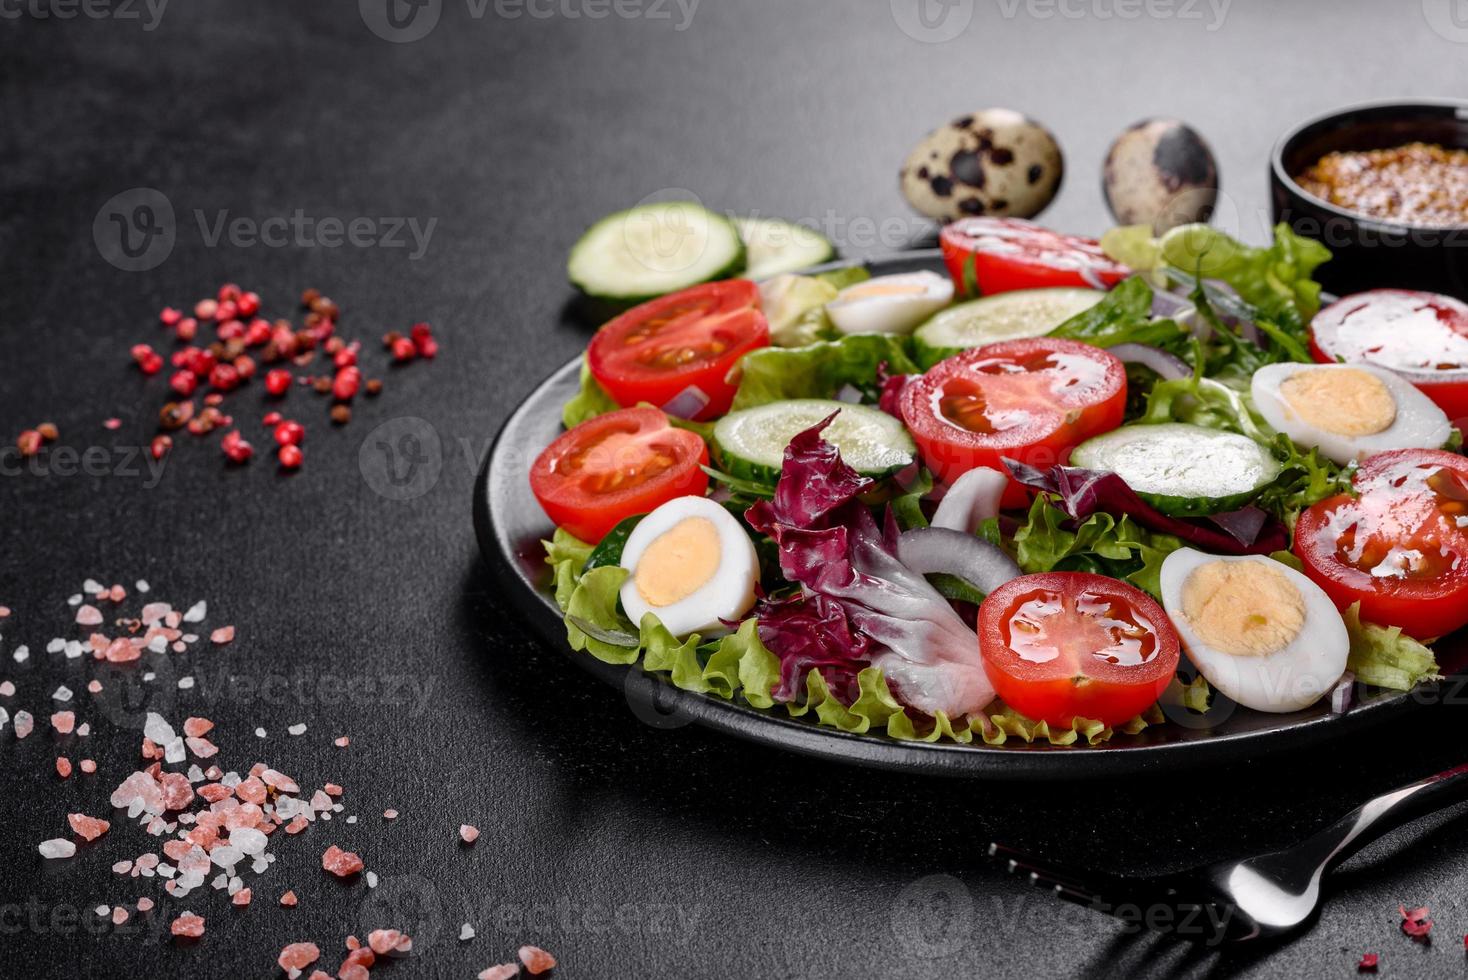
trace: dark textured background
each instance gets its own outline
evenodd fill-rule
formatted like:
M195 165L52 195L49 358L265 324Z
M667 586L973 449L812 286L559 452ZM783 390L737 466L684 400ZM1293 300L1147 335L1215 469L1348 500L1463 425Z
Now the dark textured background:
M908 146L938 122L985 105L1013 105L1048 123L1065 147L1070 174L1047 220L1079 233L1104 229L1098 165L1111 136L1142 115L1176 114L1204 132L1219 156L1234 227L1255 241L1263 235L1267 153L1274 136L1302 116L1358 99L1460 93L1468 79L1468 37L1442 3L1300 3L1167 6L1124 20L1111 0L1068 5L956 2L942 44L908 37L888 3L702 1L691 19L567 17L598 8L573 0L513 19L451 0L426 38L396 45L374 35L351 0L174 0L153 27L118 17L42 18L0 3L0 436L49 418L72 448L135 446L149 437L164 378L143 382L126 362L130 343L161 340L154 315L233 279L259 290L274 313L312 284L342 303L344 332L369 339L422 318L437 325L444 356L388 375L388 390L341 432L325 424L323 403L297 390L286 403L309 427L306 468L286 478L266 459L227 470L213 441L183 439L155 485L111 450L99 476L7 471L0 483L0 603L8 604L0 672L42 724L27 741L0 735L0 973L11 975L268 975L284 941L315 940L335 971L344 934L396 923L417 934L419 955L382 973L465 977L534 940L561 957L561 977L907 977L1113 975L1349 976L1361 951L1381 951L1384 974L1460 976L1468 913L1468 851L1451 816L1392 836L1334 878L1334 898L1316 929L1282 950L1214 953L1123 932L1115 922L1053 903L992 872L980 856L991 837L1112 868L1171 867L1291 842L1370 792L1462 760L1459 709L1429 708L1393 729L1303 755L1274 754L1177 780L1041 786L935 782L822 765L685 728L667 731L639 722L622 698L533 641L485 580L468 518L472 474L499 422L537 381L580 349L588 328L565 318L564 253L588 221L669 188L687 188L715 207L818 220L853 254L878 254L921 234L894 187ZM134 767L138 734L82 693L77 710L96 729L83 747L46 729L50 692L62 681L81 693L95 665L42 652L49 636L74 632L64 599L86 579L151 582L158 599L211 602L210 624L237 623L236 643L174 657L151 686L101 673L172 718L213 716L226 768L266 759L307 783L342 782L355 827L339 821L272 844L280 856L243 913L209 889L183 902L210 921L202 943L179 949L145 922L116 932L87 926L90 907L161 895L160 883L114 877L106 868L153 843L125 819L72 861L42 862L35 844L64 832L67 811L106 812L109 791ZM265 219L301 210L312 216L437 219L428 249L208 244L195 213ZM177 216L172 254L150 272L123 272L102 257L93 220L112 196L142 186L162 193ZM441 439L441 474L413 500L389 500L358 467L358 450L375 425L419 416ZM325 878L317 856L332 841L359 851L384 880L377 892ZM1432 906L1436 945L1416 945L1398 933L1397 903ZM231 401L246 432L263 449L258 386ZM59 782L51 768L56 753L97 758L100 773ZM302 680L284 693L246 694L228 678ZM473 849L457 846L454 828L468 820L485 831ZM302 902L288 911L272 901L289 886ZM200 679L193 692L169 686L185 673ZM163 899L155 924L179 911ZM479 938L455 939L467 919Z

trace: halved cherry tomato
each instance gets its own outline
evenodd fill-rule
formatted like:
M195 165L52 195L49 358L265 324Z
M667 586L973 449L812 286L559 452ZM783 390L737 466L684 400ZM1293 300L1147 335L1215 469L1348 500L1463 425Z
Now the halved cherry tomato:
M1365 459L1352 482L1360 497L1340 495L1319 502L1302 513L1296 523L1294 549L1307 573L1342 610L1359 601L1362 620L1400 628L1419 640L1443 635L1468 624L1468 479L1468 458L1441 450L1409 449L1380 453Z
M1132 271L1107 257L1094 239L1058 233L1028 221L1015 218L964 218L945 226L940 233L940 249L957 291L963 295L987 295L1015 290L1054 287L1085 287L1107 290L1129 276Z
M944 484L981 465L1004 471L1003 456L1043 469L1067 462L1072 448L1091 437L1115 428L1122 423L1127 397L1126 371L1122 362L1106 351L1084 343L1062 339L1038 338L1002 342L968 350L943 361L904 387L899 400L900 413L921 450L925 464ZM1012 482L1002 502L1005 507L1023 506L1028 498L1021 484Z
M1057 726L1070 726L1077 717L1117 726L1152 706L1175 674L1180 651L1177 633L1160 605L1139 589L1107 576L1076 572L1054 572L1017 577L992 592L979 607L978 634L986 673L998 696L1022 715Z
M1365 362L1396 371L1439 405L1460 430L1468 423L1468 304L1445 294L1380 288L1348 296L1322 309L1311 321L1311 353L1319 362Z
M731 280L701 285L639 305L603 325L591 340L587 354L589 369L597 381L620 406L650 403L677 417L701 421L727 413L736 388L727 377L744 353L769 344L769 332L756 285L748 280Z
M649 512L666 501L682 496L704 494L709 478L701 468L709 462L708 447L696 433L672 427L664 412L645 406L616 411L587 421L562 434L538 456L530 472L531 489L547 514L556 524L582 540L595 543L624 518Z

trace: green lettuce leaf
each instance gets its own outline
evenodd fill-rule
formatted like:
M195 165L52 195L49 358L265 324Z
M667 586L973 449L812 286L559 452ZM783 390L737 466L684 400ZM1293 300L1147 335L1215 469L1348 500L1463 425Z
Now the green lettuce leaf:
M1027 518L1013 536L1016 559L1024 572L1033 573L1053 570L1094 572L1125 580L1160 599L1160 568L1164 559L1184 544L1179 538L1146 530L1128 517L1118 519L1109 513L1097 512L1069 530L1065 525L1073 522L1064 511L1050 503L1046 494L1039 494L1032 504Z
M1152 319L1153 288L1142 278L1135 275L1125 280L1108 293L1100 302L1066 321L1050 332L1050 336L1081 341L1102 347L1110 347L1122 343L1140 343L1178 352L1187 347L1190 334L1186 328L1171 319Z
M583 356L580 371L580 387L578 393L563 407L562 416L563 425L568 429L592 418L617 410L620 406L603 390L592 376L585 358Z
M874 397L878 367L885 362L891 373L917 373L919 369L910 356L908 338L885 334L863 334L791 348L767 347L751 351L740 362L741 380L731 408L735 410L796 398L833 398L845 385L851 385Z
M1403 634L1399 627L1386 627L1363 622L1360 617L1359 603L1355 603L1342 614L1351 640L1347 669L1354 673L1358 681L1369 685L1400 691L1410 691L1420 683L1440 678L1438 665L1432 652L1427 646Z
M1200 270L1204 278L1225 281L1246 302L1256 307L1281 327L1302 328L1319 309L1320 285L1311 278L1315 269L1332 257L1330 251L1321 243L1298 235L1284 222L1274 228L1272 244L1266 248L1248 246L1209 225L1193 224L1169 230L1160 241L1161 261L1184 271Z

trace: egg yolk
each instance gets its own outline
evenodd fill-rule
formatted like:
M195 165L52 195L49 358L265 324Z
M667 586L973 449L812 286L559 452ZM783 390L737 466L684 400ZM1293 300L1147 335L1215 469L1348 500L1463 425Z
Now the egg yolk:
M1235 656L1265 656L1282 650L1300 634L1306 619L1305 601L1299 590L1282 572L1265 561L1231 562L1215 561L1200 566L1189 575L1183 586L1182 602L1185 619L1200 640L1210 648Z
M1396 419L1396 404L1386 384L1368 372L1353 368L1300 370L1280 383L1279 393L1290 410L1304 422L1322 431L1345 436L1361 436L1379 433L1390 427Z
M861 299L880 297L922 295L927 292L927 287L921 284L911 283L873 282L873 283L849 287L842 296L842 300Z
M712 521L702 517L690 517L682 520L651 542L640 557L633 577L639 595L653 608L666 607L687 598L707 583L715 574L720 564L721 552L719 533Z

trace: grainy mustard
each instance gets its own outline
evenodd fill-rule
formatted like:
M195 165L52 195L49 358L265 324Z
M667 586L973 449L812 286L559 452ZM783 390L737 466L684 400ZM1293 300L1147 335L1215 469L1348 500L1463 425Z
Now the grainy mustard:
M1416 142L1396 147L1365 151L1336 152L1325 155L1296 180L1309 193L1337 206L1371 218L1417 226L1451 227L1468 226L1468 150L1445 148L1441 145Z

